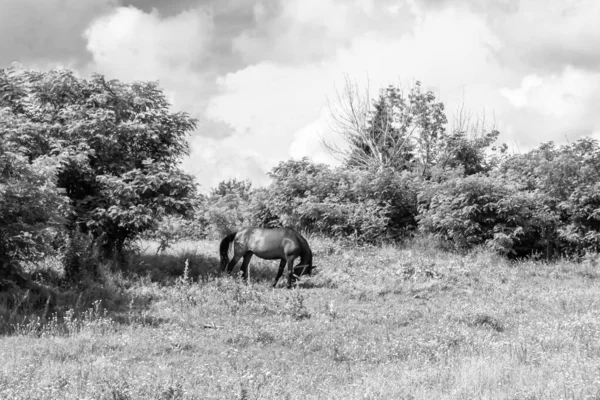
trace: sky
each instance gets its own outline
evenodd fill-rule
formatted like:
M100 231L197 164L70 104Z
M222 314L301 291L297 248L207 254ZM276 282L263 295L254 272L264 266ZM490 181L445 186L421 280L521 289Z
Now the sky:
M198 127L189 137L191 152L181 166L196 177L204 191L229 178L250 179L256 187L269 183L266 173L281 161L307 156L316 162L339 162L321 145L322 139L337 140L329 125L329 103L347 78L376 95L377 89L390 84L409 88L417 79L445 105L450 125L461 105L475 116L485 116L502 133L498 142L506 142L514 152L523 152L550 140L563 144L587 135L600 139L600 30L598 26L600 2L593 0L335 0L0 0L0 69L17 62L34 69L70 68L85 78L96 72L121 81L159 81L175 111L186 111L198 120Z

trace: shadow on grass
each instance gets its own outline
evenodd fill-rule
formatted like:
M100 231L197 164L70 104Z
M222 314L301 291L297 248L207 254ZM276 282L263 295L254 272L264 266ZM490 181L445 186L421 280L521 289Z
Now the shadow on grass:
M187 277L194 281L203 280L220 275L219 259L213 256L194 252L185 252L178 254L139 254L130 256L128 263L124 271L134 277L147 277L153 282L161 284L172 284L176 278L183 277L187 272Z
M128 325L132 323L155 326L168 321L147 314L151 304L160 293L160 287L174 285L182 278L197 281L207 280L220 274L219 261L216 257L193 251L184 251L177 254L157 254L131 253L126 256L126 262L120 265L111 262L101 263L87 271L83 270L75 281L67 281L64 277L64 271L60 260L49 258L37 264L30 264L27 269L26 279L17 283L13 280L3 279L0 286L0 335L42 333L49 322L63 324L91 315L101 313L103 318L109 318L116 323Z
M71 320L99 314L121 325L138 324L156 326L169 321L150 315L151 305L165 293L162 288L177 286L183 280L196 282L209 281L222 275L217 252L203 251L197 251L193 246L165 253L156 253L151 251L133 252L127 255L123 264L109 263L100 263L89 272L83 271L77 282L66 282L60 259L50 259L28 268L28 283L25 287L9 283L0 293L0 335L41 333L49 320L65 324ZM276 276L279 262L254 259L250 266L250 278L252 282L271 286ZM324 279L318 279L318 271L312 278L303 276L294 286L305 289L330 286ZM277 287L283 289L287 284L287 267ZM234 275L239 276L240 261L235 267Z

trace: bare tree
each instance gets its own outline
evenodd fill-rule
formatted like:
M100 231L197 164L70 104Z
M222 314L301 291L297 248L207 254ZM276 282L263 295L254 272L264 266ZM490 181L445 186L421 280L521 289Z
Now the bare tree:
M342 144L323 140L323 145L336 157L352 167L381 169L391 167L398 170L413 169L419 165L424 173L432 165L436 151L436 143L445 133L446 118L443 112L443 104L435 102L435 96L430 92L422 93L418 80L408 93L392 85L380 90L379 95L373 102L370 98L369 85L362 91L357 84L346 77L345 84L342 90L336 90L334 102L328 102L330 114L330 130L342 140Z
M368 127L371 110L369 82L362 91L356 82L351 81L347 75L342 90L336 88L334 101L327 100L329 112L329 128L337 136L342 139L343 143L339 144L334 141L329 142L322 137L322 143L327 150L340 161L345 161L349 159L357 142L362 142L368 148L370 148L371 154L362 154L362 157L357 156L364 164L364 166L369 166L376 161L383 162L383 157L379 152L376 143L368 134Z

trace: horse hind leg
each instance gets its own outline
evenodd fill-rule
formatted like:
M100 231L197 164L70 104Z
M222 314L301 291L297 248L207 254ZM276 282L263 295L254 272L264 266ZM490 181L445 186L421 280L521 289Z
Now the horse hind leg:
M252 258L253 254L252 252L248 252L244 254L241 268L242 274L243 279L246 281L248 280L248 271L250 259Z
M241 255L235 254L234 255L234 256L229 262L226 269L228 274L231 274L232 271L235 266L241 257Z
M283 274L284 268L285 270L286 260L284 259L283 258L280 262L280 263L277 275L276 276L274 284L273 282L273 287L276 287L278 281L281 277Z

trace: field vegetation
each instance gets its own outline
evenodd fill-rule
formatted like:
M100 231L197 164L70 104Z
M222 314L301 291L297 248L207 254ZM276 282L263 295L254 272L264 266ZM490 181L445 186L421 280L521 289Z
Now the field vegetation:
M96 75L86 81L65 70L41 72L15 66L0 71L0 399L17 399L428 399L432 398L599 399L600 393L600 144L589 137L564 145L545 143L527 153L510 155L505 144L495 144L500 132L461 109L449 124L442 104L418 82L406 92L395 87L382 88L375 99L360 98L361 91L349 81L331 111L333 126L343 143L324 144L344 162L335 168L305 159L283 161L270 172L271 185L255 189L248 181L228 179L204 194L179 166L188 149L186 136L196 128L196 121L185 113L174 113L157 83L124 83ZM318 275L304 278L291 290L270 287L278 263L252 259L249 284L219 271L218 240L244 226L292 227L304 234L312 247Z
M218 276L215 241L181 242L157 256L158 242L142 242L143 252L129 257L127 268L118 272L102 267L103 281L81 292L63 293L50 310L33 306L34 295L18 304L10 304L11 297L4 296L0 309L11 322L12 331L0 340L0 398L13 399L274 399L428 399L432 398L557 399L591 399L600 396L600 260L596 257L577 263L565 261L551 263L536 261L511 262L484 249L464 255L452 254L420 241L403 246L356 247L317 237L309 237L320 265L320 274L303 280L292 290L270 287L278 263L255 259L251 265L251 284L245 285L235 278ZM50 311L61 306L68 308L60 317ZM39 316L20 322L24 314ZM49 271L59 267L49 262Z

